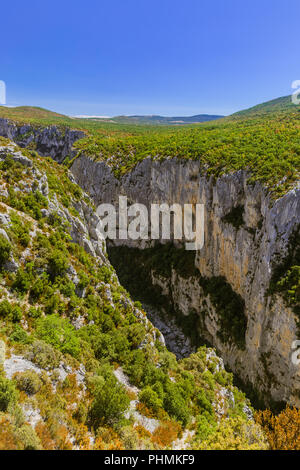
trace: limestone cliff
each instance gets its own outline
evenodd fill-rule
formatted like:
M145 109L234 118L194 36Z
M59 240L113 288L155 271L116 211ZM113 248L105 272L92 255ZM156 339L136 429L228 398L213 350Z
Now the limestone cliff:
M72 147L75 141L83 137L84 135L83 131L74 130L67 128L63 129L56 126L43 127L39 126L35 126L28 124L18 124L6 119L0 118L0 136L2 136L10 139L17 143L21 147L25 147L32 146L42 156L49 156L60 163L68 156L72 158L74 154Z

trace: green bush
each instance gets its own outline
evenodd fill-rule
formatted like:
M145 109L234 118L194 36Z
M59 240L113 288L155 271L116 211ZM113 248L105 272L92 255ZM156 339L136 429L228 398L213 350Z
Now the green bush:
M9 191L9 198L8 202L10 206L18 210L29 214L37 220L40 220L42 216L41 209L48 207L48 202L46 198L38 191L28 193L24 193L18 192L17 195L13 188L14 187L10 186Z
M163 403L156 392L149 386L146 386L139 394L139 398L140 402L144 403L147 407L153 409L154 412L158 412L159 409L163 408Z
M25 391L28 395L32 395L38 392L42 386L42 382L38 374L33 370L28 370L24 372L15 373L14 378L17 388L20 390Z
M59 350L64 354L67 353L76 358L78 358L80 353L80 339L76 335L76 331L69 321L56 315L49 315L49 316L42 318L37 319L36 324L36 335L42 340L51 345L55 348Z
M217 427L217 422L215 421L210 413L206 411L205 411L201 413L203 414L197 416L196 418L196 422L197 426L196 428L197 438L201 440L207 439L216 429Z
M107 283L109 283L110 280L112 275L112 268L104 265L99 268L97 278L98 276L98 280Z
M77 285L78 290L79 289L83 289L87 287L89 283L89 278L87 274L82 270L78 272L79 281Z
M125 336L119 331L111 331L108 333L99 333L93 342L93 348L97 359L108 358L113 361L117 361L120 360L124 361L129 350L129 344Z
M0 303L0 317L2 317L7 318L7 317L11 316L12 312L12 306L10 302L6 299L1 302Z
M33 319L40 318L42 315L42 310L39 308L38 308L31 306L28 311L28 316L31 318L35 318Z
M12 212L10 217L11 219L12 225L11 230L12 234L17 240L24 248L28 246L30 241L30 237L29 233L31 229L31 224L25 220L25 223L17 213Z
M48 315L52 315L59 312L62 308L63 310L65 305L62 301L60 295L56 293L57 294L52 293L52 295L48 298L45 301L44 309L46 314Z
M46 273L42 273L42 274L33 284L30 291L30 295L31 299L36 301L39 300L42 295L46 292L47 288L49 285L49 281L48 276Z
M145 328L142 324L138 323L134 323L127 328L127 334L128 340L131 345L131 347L135 349L136 348L143 342L146 336L146 332Z
M96 389L94 393L94 399L89 414L91 424L96 428L104 424L113 426L120 422L123 414L129 406L130 400L123 386L119 384L112 374L106 378L104 385L96 386Z
M21 320L22 316L22 311L19 305L14 305L14 306L6 299L1 302L0 303L0 317L6 318L14 322L17 322Z
M16 274L16 277L12 287L22 293L26 293L30 288L32 280L32 277L30 273L29 273L25 270L21 268L19 268Z
M171 382L167 382L164 389L165 390L164 403L164 408L168 413L168 414L176 419L181 422L185 425L187 424L190 418L190 414L187 403L185 398L182 394L179 387L175 384Z
M224 370L220 370L214 374L215 381L217 382L224 387L231 385L232 385L233 378L231 373L229 373Z
M22 310L20 306L19 305L15 305L14 307L13 305L11 316L11 320L14 322L19 322L22 318Z
M55 248L48 258L48 270L51 278L54 279L58 276L63 276L66 272L69 266L68 258L66 256L63 252Z
M14 383L10 380L0 375L0 411L5 412L7 411L8 407L16 402L17 398L17 392L15 388Z
M73 282L66 277L64 278L60 277L57 277L54 285L53 286L54 290L57 287L61 293L62 294L66 297L73 297L75 294L75 286Z
M214 412L212 405L208 399L206 395L204 390L200 390L197 397L197 403L200 409L209 413L209 414L213 414Z
M12 249L12 247L10 243L3 234L0 234L0 266L1 266L10 258L10 254Z
M15 324L12 332L9 337L11 341L24 344L29 344L31 340L31 339L27 332L21 327L17 324Z

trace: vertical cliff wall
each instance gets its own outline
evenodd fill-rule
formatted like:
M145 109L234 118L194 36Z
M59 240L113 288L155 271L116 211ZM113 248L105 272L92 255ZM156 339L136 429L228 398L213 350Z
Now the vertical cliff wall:
M72 148L75 141L85 136L82 131L74 130L67 128L63 129L56 126L43 127L26 124L22 125L18 124L6 119L0 118L0 136L8 138L14 141L21 147L28 147L30 146L38 152L42 156L49 156L60 163L68 156L68 157L72 158L75 154Z

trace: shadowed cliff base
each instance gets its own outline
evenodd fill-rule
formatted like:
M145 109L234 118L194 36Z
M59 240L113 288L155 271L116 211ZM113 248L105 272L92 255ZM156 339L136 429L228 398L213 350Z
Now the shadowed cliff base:
M174 304L172 296L167 294L162 287L154 283L155 275L167 279L172 275L172 270L187 278L193 275L212 298L219 312L225 314L226 322L224 326L227 336L219 332L224 341L235 341L233 336L242 348L246 325L246 319L243 312L239 317L239 312L243 310L243 301L221 277L209 279L202 278L194 264L196 253L174 248L172 244L162 245L157 244L154 248L144 249L130 248L123 246L111 246L108 242L108 253L110 261L114 267L121 283L128 291L134 300L142 303L149 319L163 334L168 349L176 355L178 359L188 356L200 346L205 345L209 347L214 346L207 338L201 316L206 312L191 311L186 317ZM265 396L250 383L245 381L231 370L230 366L226 364L227 369L233 374L234 382L249 398L256 409L262 409L270 408L273 412L278 413L285 407L285 401L275 401ZM218 355L221 352L216 348ZM235 313L237 317L233 322ZM226 317L229 313L230 318ZM222 316L220 324L222 325Z

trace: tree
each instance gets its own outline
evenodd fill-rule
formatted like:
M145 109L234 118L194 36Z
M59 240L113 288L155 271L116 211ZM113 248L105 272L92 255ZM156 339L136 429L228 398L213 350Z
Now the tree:
M94 393L95 397L89 414L90 416L91 424L96 428L102 425L114 425L119 422L123 414L128 408L130 400L123 386L119 384L112 374L106 378L104 385L100 384L96 389Z
M163 407L163 403L156 392L149 386L146 386L139 394L139 400L143 403L148 407L152 409L155 413L156 412L161 408Z
M69 266L69 263L67 258L63 252L57 249L55 249L50 255L48 259L48 267L49 273L52 279L54 279L58 276L63 276L67 270Z
M44 318L39 318L36 323L36 333L38 337L62 352L62 353L66 354L67 353L71 355L76 358L79 357L80 351L80 339L76 335L76 331L74 327L70 324L68 320L53 314L54 315L49 315Z
M216 429L212 429L212 432L207 436L205 440L201 439L196 439L192 447L193 449L206 450L264 450L268 447L261 428L256 423L249 421L247 424L240 416L235 418L221 419Z
M10 243L7 239L3 234L0 234L0 265L2 265L9 259L11 251L12 248Z
M261 425L267 437L271 450L300 450L300 410L287 406L279 415L275 415L269 410L260 411L255 414L255 421Z
M6 378L2 376L0 376L0 411L4 412L7 411L9 405L15 403L17 398L17 392L13 383L13 382Z

